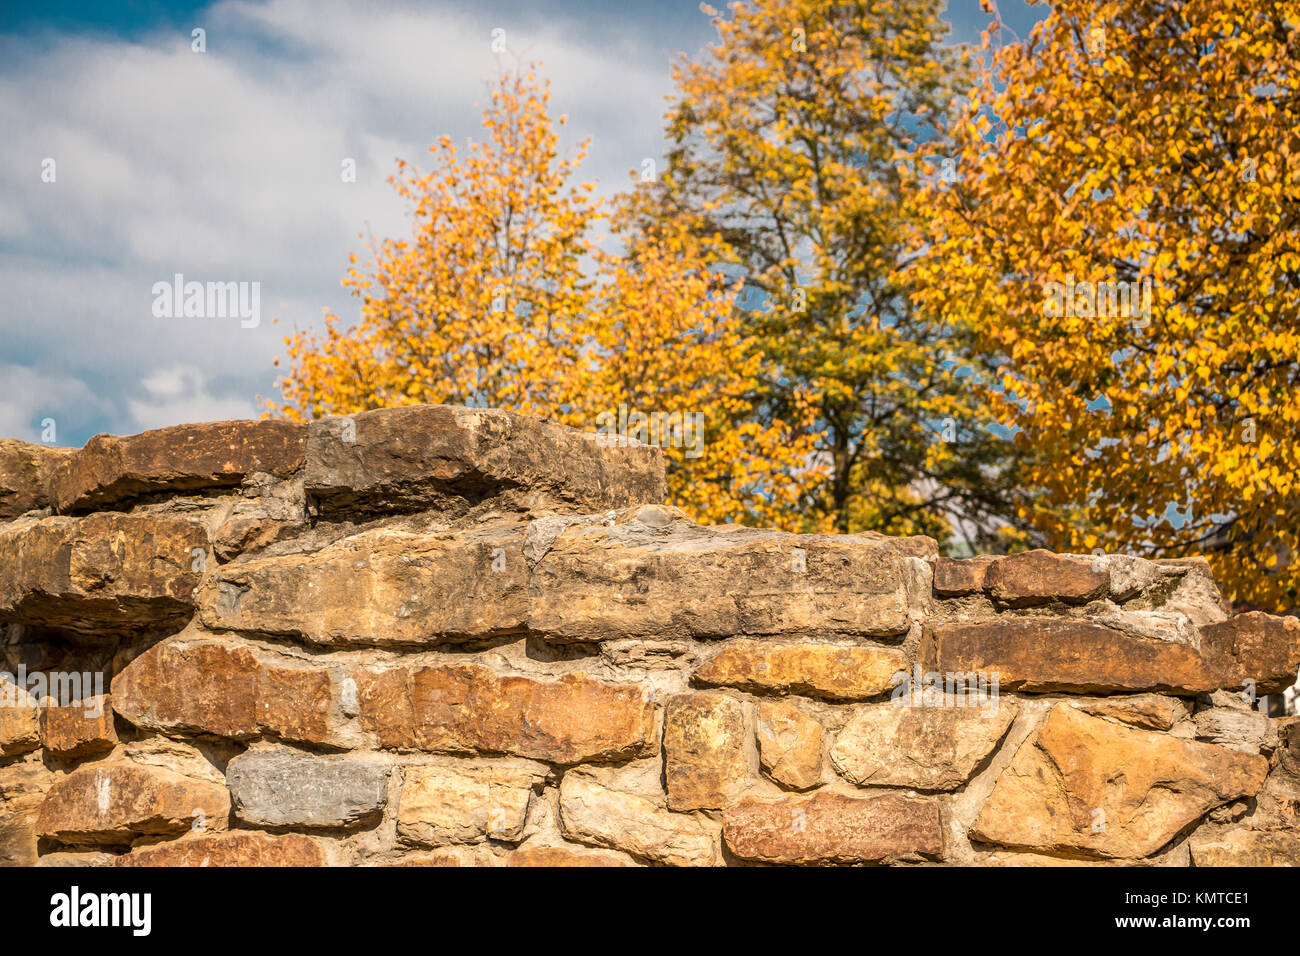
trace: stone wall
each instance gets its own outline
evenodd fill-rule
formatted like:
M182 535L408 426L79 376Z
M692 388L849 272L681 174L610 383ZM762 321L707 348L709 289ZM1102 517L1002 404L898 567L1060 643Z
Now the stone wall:
M1292 685L1300 658L1296 620L1253 613L1230 618L1203 561L1028 554L948 560L927 537L796 535L731 526L700 527L664 503L663 463L655 448L603 446L594 436L497 411L412 406L311 423L233 422L179 426L125 438L99 436L77 451L0 440L0 626L4 627L0 722L0 862L23 865L410 865L1075 864L1208 865L1300 862L1300 727L1251 709L1250 698Z

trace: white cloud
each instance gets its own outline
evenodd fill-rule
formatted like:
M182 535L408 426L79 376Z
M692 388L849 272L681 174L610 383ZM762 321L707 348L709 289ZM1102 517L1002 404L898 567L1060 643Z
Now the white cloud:
M104 409L104 402L81 380L54 372L0 362L0 436L35 442L42 440L42 434L48 423L53 425L52 445L74 444L70 436L84 431Z
M260 417L260 410L250 401L232 397L222 398L212 395L203 372L195 366L179 365L159 370L141 382L145 397L127 400L133 431L142 431L172 424L216 420L248 419Z
M0 434L29 434L37 406L85 407L71 427L80 441L93 429L122 433L172 422L257 414L256 396L274 397L283 326L319 325L323 306L350 317L357 307L339 284L349 252L366 253L358 233L404 234L404 209L386 182L396 155L427 166L427 146L443 133L458 139L478 135L486 82L498 71L489 36L500 17L446 3L409 5L275 0L265 4L227 0L205 10L197 22L207 30L207 54L191 53L189 28L132 42L105 37L55 36L4 58L0 73L0 260L0 360L8 378L17 369L43 369L28 384L46 395L37 402L15 397L8 380L0 409ZM660 122L671 79L666 57L630 36L614 45L574 16L539 29L505 23L510 48L545 63L542 73L553 78L553 109L570 115L569 142L595 135L586 173L608 191L624 187L627 171L662 149ZM158 320L150 312L152 284L178 272L198 281L260 281L264 321L258 329L241 329L237 320ZM357 159L357 183L343 183L338 173L344 156ZM48 156L57 162L57 182L41 182L41 162Z

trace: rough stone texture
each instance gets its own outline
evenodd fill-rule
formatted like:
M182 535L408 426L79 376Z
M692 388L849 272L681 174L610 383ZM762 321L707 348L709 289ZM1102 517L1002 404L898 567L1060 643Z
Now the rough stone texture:
M1225 832L1195 833L1190 840L1192 864L1198 867L1300 867L1300 833L1293 831L1266 831L1235 829Z
M1164 611L1185 615L1195 626L1200 627L1226 620L1229 615L1228 606L1215 582L1207 559L1199 557L1160 560L1157 564L1163 569L1177 575L1177 584L1170 593L1166 588L1157 587L1133 600L1132 605L1157 607Z
M111 683L113 710L136 726L158 731L200 733L245 740L265 733L293 742L330 743L333 693L328 673L307 663L209 637L192 637L188 632L158 644L134 660Z
M984 576L984 587L995 600L1009 607L1020 608L1060 601L1071 603L1083 603L1107 595L1111 575L1086 559L1057 554L1039 549L999 558L991 563Z
M1248 753L1259 753L1263 750L1272 751L1279 743L1277 730L1272 720L1266 715L1257 711L1215 708L1198 712L1193 718L1196 739Z
M0 679L0 757L10 757L37 749L40 745L40 708L36 699L25 689L12 681Z
M248 831L233 831L224 834L194 835L170 842L136 848L117 859L116 866L132 867L316 867L328 865L328 855L320 842L308 836L289 834L280 836Z
M213 422L172 426L127 437L98 435L55 467L49 482L50 497L56 510L66 514L107 506L159 492L179 492L239 485L244 476L259 472L285 477L302 466L307 429L300 424L277 420Z
M641 503L662 503L666 496L662 452L647 446L611 447L600 444L597 436L501 410L426 405L389 408L311 422L308 432L306 491L318 501L322 514L414 511L434 508L454 512L468 510L488 498L514 509L588 514Z
M944 597L960 596L984 590L986 573L989 567L996 559L989 556L976 556L968 559L956 559L941 557L935 562L933 588L935 593Z
M1255 693L1260 695L1278 693L1295 684L1300 667L1300 621L1293 617L1281 617L1258 612L1251 612L1201 627L1202 651L1218 678L1218 686L1228 688L1248 686L1246 682L1253 679Z
M1073 618L1021 617L975 623L941 624L931 627L921 652L927 671L998 674L1001 690L1056 691L1083 693L1108 693L1158 690L1187 695L1213 690L1217 682L1196 650L1186 645L1150 638L1136 637L1108 627Z
M49 507L48 484L50 475L62 460L73 454L73 450L0 437L0 521L6 521L30 511Z
M129 843L139 835L178 835L190 830L199 819L208 830L225 830L230 810L230 796L218 775L215 780L192 777L166 769L124 761L82 767L54 783L40 809L37 825L39 835L70 845Z
M507 857L507 866L514 867L542 868L563 867L631 867L639 865L631 858L620 852L571 845L556 846L521 847Z
M935 543L929 538L895 539L866 535L795 535L731 525L708 528L679 524L674 534L634 521L613 526L570 525L557 537L533 573L530 625L554 640L590 642L622 638L716 638L737 635L813 635L836 633L864 636L898 635L908 630L907 558L932 554Z
M47 752L64 759L75 759L111 752L118 743L110 695L105 694L61 706L48 702L40 711L40 744Z
M713 866L720 862L717 834L711 825L691 815L670 812L648 798L611 789L583 773L570 771L563 778L560 795L560 819L565 837L576 842L623 851L641 859L672 866Z
M267 827L340 828L358 826L377 821L387 800L389 765L370 759L312 754L287 748L248 751L232 760L227 767L226 778L237 818L255 826Z
M654 706L644 687L634 684L616 684L594 680L579 672L567 674L555 681L510 675L501 676L481 664L369 667L356 675L362 727L375 735L380 747L455 752L504 753L564 764L639 756L653 746Z
M264 473L257 473L243 479L240 495L233 503L213 533L213 550L221 561L229 561L242 554L260 550L308 529L307 503L301 476L292 479L278 480Z
M525 526L515 525L453 535L423 535L383 530L357 535L314 554L261 558L223 567L207 581L196 597L201 618L208 627L294 638L317 644L424 644L462 641L523 631L527 617L527 582L522 550Z
M663 741L667 806L673 810L725 809L741 796L749 784L748 750L750 733L744 706L738 700L716 693L674 695L666 703Z
M41 867L65 867L70 868L103 867L115 865L118 858L118 854L102 851L74 852L59 851L45 853L34 865Z
M0 766L0 867L34 865L38 858L37 816L42 803L55 777L37 754L30 754L21 760Z
M1262 757L1125 727L1062 705L1055 707L1035 740L1025 742L1001 777L971 830L972 839L1019 849L1075 853L1082 856L1139 858L1152 854L1213 807L1258 792L1267 773L1268 761Z
M822 790L811 796L789 796L773 800L747 798L724 814L723 833L727 846L739 859L782 864L810 864L875 862L898 857L939 858L943 851L939 804L934 800L904 796L892 793L859 797Z
M410 853L395 861L389 861L375 864L384 867L438 867L493 867L501 865L500 859L489 847L482 845L452 845L439 848L430 852Z
M1252 696L1283 690L1300 667L1300 622L1258 613L1231 617L1205 560L1047 554L943 559L931 538L793 534L735 526L703 527L664 502L664 459L658 448L610 445L597 436L499 411L420 406L297 424L238 422L183 426L126 438L99 437L75 452L0 440L0 681L44 681L39 697L0 693L0 865L694 866L784 864L1189 866L1295 863L1300 821L1300 718L1269 718L1251 708ZM949 685L981 687L979 697L933 694ZM103 695L104 711L88 713L76 698Z
M192 520L161 515L102 513L79 518L53 517L0 530L0 616L0 620L91 634L115 633L125 629L176 627L181 625L192 615L192 593L202 577L202 563L208 551L208 537L202 525Z
M997 698L987 710L962 706L909 706L893 702L859 706L842 729L830 754L832 763L841 775L859 786L888 786L932 790L951 790L966 783L1003 737L1019 710L1014 702Z
M768 776L783 786L797 790L811 789L822 780L822 748L823 728L819 721L805 714L792 704L776 701L762 701L758 711L757 739L761 767Z
M1188 704L1180 699L1153 694L1140 694L1077 702L1076 707L1095 716L1111 718L1133 726L1151 730L1166 731L1188 716Z
M536 770L507 766L441 767L421 766L407 768L403 780L397 819L397 835L403 843L425 845L456 843L480 843L487 839L516 842L521 839L532 795L532 788L538 777Z
M906 659L901 650L889 647L816 643L778 644L745 640L730 641L718 652L694 670L694 680L707 685L736 687L758 692L776 692L817 696L838 700L857 700L877 696L893 687L895 674L906 670Z

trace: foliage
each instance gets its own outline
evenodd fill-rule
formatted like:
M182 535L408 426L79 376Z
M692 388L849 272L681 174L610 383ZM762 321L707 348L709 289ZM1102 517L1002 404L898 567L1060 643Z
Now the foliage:
M926 197L936 210L932 243L919 269L917 302L952 321L971 325L981 351L998 359L1002 374L984 391L1019 428L1016 445L1028 457L1017 510L1055 549L1181 555L1206 550L1229 596L1265 605L1293 603L1300 567L1293 559L1300 533L1296 435L1300 414L1296 393L1300 341L1297 237L1300 160L1300 6L1293 2L1129 0L1059 0L1026 40L997 49L955 130L959 183ZM1045 287L1072 279L1078 283L1151 279L1150 319L1134 308L1092 308L1089 288L1076 286L1076 309L1045 304Z

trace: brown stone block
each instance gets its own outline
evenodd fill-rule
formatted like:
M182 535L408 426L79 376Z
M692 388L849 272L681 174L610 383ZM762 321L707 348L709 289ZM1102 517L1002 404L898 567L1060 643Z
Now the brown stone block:
M897 673L906 669L906 660L901 650L891 647L818 643L771 643L747 640L728 641L714 656L697 667L693 676L700 683L718 686L732 686L754 691L805 694L841 700L870 698L889 690Z
M309 426L305 490L319 502L322 514L437 510L462 511L496 498L504 509L586 515L639 504L657 504L665 501L664 464L660 449L645 446L613 447L599 443L597 435L503 410L421 405L372 410L350 416L322 418Z
M569 673L556 680L500 675L479 664L380 666L362 669L356 678L362 728L375 734L380 746L432 751L502 753L565 764L594 760L611 760L643 755L653 747L654 705L642 685L609 683L594 680L581 673Z
M1044 604L1056 600L1072 603L1085 603L1105 596L1109 591L1110 576L1108 571L1083 558L1055 554L1042 548L999 558L990 565L984 575L984 588L999 602L1015 608Z
M1140 858L1152 855L1213 807L1257 793L1264 783L1269 763L1264 757L1127 727L1058 704L1036 737L1024 743L999 779L970 831L971 839L1020 849L1108 858Z
M81 758L111 752L118 743L110 695L105 694L61 705L49 701L41 708L40 721L41 746L48 752L63 759Z
M239 485L244 477L260 471L284 478L302 466L305 448L306 426L282 420L209 422L171 426L121 438L104 434L95 436L55 468L50 479L50 495L56 510L63 514L103 508L138 497L163 492L181 492Z
M240 740L268 733L293 742L332 743L332 690L328 671L253 648L214 638L193 638L183 634L156 645L130 663L112 682L112 703L115 711L136 726L164 732L205 733Z
M724 813L723 834L728 847L739 859L782 864L845 864L882 861L900 857L940 858L943 850L939 803L933 799L910 797L892 793L859 797L821 790L810 796L790 796L772 800L748 798Z
M1134 635L1074 618L1032 617L1004 617L990 622L935 625L927 634L920 652L925 669L932 672L998 674L1000 690L1052 691L1090 693L1161 691L1190 695L1215 689L1217 682L1195 649L1185 644Z
M189 836L170 842L138 847L117 859L116 865L126 867L317 867L329 865L326 851L320 842L311 837L295 834L276 836L254 831L233 831L227 833Z
M750 733L743 703L716 692L673 695L666 703L663 745L668 808L673 810L723 809L738 800L749 784L748 750Z

